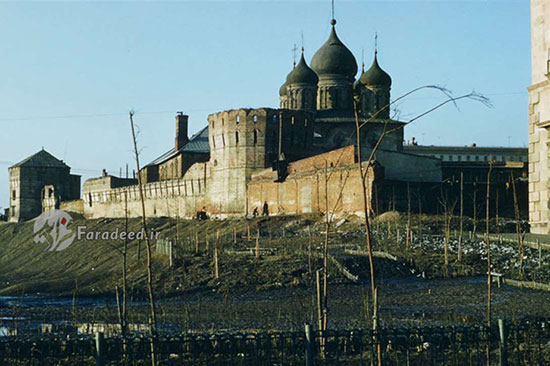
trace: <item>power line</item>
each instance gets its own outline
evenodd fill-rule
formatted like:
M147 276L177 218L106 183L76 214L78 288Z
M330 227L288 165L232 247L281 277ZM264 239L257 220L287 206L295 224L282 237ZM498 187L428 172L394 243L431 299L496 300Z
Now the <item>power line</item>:
M72 168L71 166L71 170L72 172L89 173L102 173L103 171L102 169L96 168L98 169L90 168ZM12 166L16 164L16 162L4 161L0 161L0 165L5 165ZM110 171L109 169L106 170Z
M38 120L47 120L62 119L66 119L93 118L109 117L120 116L127 116L128 112L122 113L115 113L93 114L69 115L45 116L37 116L6 118L0 118L0 122L3 121L15 121ZM168 111L146 111L138 112L138 114L160 114L175 113L175 110L170 110ZM195 112L210 111L213 109L188 109L187 112Z
M39 120L69 119L73 118L77 119L82 118L100 118L104 117L127 116L128 112L116 112L112 113L101 113L62 115L46 116L11 117L0 118L0 122L5 121L16 121ZM527 92L519 91L515 92L506 92L484 93L483 96L497 96L520 95L527 95ZM175 113L175 110L164 110L160 111L138 111L137 114L158 114ZM213 111L218 107L212 107L214 108L194 109L187 109L186 112L196 112ZM438 97L420 97L416 98L409 98L406 100L434 99L438 99Z
M497 96L503 96L522 95L527 96L527 92L503 92L499 93L479 93L485 96L489 96L493 97ZM402 101L404 102L412 100L427 100L440 99L440 97L434 97L417 97L405 99Z

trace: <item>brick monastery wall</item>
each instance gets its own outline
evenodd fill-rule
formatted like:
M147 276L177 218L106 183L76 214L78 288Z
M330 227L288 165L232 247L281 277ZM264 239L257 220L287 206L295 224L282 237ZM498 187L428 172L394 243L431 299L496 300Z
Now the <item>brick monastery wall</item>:
M354 213L360 215L364 214L361 178L355 158L355 146L350 146L289 164L289 173L284 182L275 182L277 172L265 170L252 176L252 180L248 185L248 211L252 213L255 207L261 215L264 202L268 204L270 214L287 214L321 212L325 212L328 205L328 211L335 214L342 213ZM369 210L372 206L372 193L373 182L380 172L370 167L366 185Z

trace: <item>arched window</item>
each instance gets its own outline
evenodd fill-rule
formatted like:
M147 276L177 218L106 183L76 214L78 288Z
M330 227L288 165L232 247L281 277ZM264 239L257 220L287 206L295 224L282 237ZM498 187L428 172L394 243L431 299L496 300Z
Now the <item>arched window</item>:
M237 130L235 133L235 140L237 146L239 142L239 135Z
M277 122L277 115L273 115L273 122Z
M254 115L253 118L253 122L256 123L257 123L257 115Z
M291 124L294 125L295 121L295 117L293 116L291 116Z
M212 137L212 143L214 150L216 147L216 140L214 134Z
M238 124L240 121L240 116L236 116L236 123Z
M253 142L255 146L257 143L258 134L257 130L254 130L253 133Z

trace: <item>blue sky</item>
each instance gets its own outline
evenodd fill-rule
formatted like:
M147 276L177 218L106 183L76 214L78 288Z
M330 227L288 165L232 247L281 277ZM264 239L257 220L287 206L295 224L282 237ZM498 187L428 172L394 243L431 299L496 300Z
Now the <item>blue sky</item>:
M205 125L208 114L231 108L278 106L278 90L291 68L294 43L300 48L302 32L307 62L328 37L331 1L315 1L137 2L0 2L0 208L8 205L8 166L44 148L73 167L74 173L83 175L83 180L100 174L103 168L116 175L127 162L133 167L128 111L133 108L140 131L141 160L144 164L173 146L176 110L190 114L190 133L195 132ZM406 139L414 136L424 144L523 146L527 144L527 87L530 83L529 0L461 1L369 1L337 1L335 8L339 38L353 51L360 65L363 50L367 68L372 60L375 31L379 36L379 62L393 78L392 97L396 97L418 86L432 84L445 86L458 95L475 90L491 98L493 109L468 100L460 103L459 110L449 105L406 128ZM407 120L441 100L435 92L427 92L411 97L399 106L401 118Z

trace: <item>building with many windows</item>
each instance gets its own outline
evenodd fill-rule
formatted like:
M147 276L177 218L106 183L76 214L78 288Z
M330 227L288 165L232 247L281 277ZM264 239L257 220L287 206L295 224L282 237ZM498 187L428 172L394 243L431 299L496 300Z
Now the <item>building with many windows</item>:
M414 154L437 158L444 162L487 162L491 161L500 162L517 162L526 163L528 158L528 149L516 147L481 147L474 144L470 146L445 146L423 145L410 144L403 147L403 151Z

